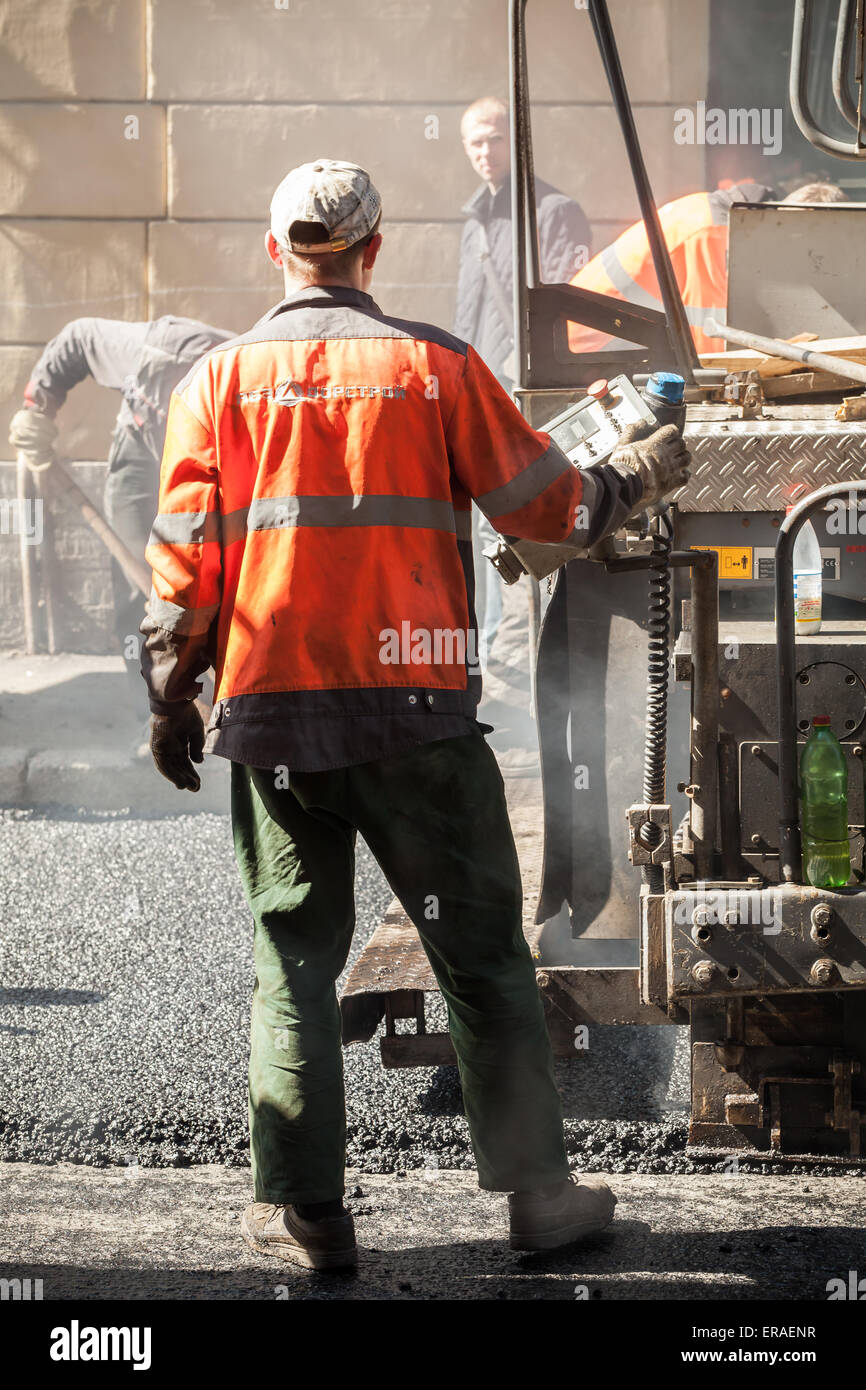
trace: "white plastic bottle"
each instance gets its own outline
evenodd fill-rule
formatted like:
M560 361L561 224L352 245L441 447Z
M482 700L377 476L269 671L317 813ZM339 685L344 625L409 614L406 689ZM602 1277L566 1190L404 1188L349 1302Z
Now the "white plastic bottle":
M817 536L811 522L807 520L800 528L794 545L793 564L795 623L795 636L815 634L821 630L822 604L822 558Z

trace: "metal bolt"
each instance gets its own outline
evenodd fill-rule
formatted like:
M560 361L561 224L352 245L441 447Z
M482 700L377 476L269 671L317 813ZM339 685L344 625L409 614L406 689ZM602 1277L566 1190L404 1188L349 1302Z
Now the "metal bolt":
M692 975L696 983L700 985L706 985L710 983L715 973L715 965L709 960L704 959L697 962L692 969Z
M761 838L760 834L754 833L751 837L751 843L756 846L759 846L761 843Z
M550 985L551 982L549 973L540 970L536 975L537 982L539 989L547 989Z
M737 909L730 909L724 913L724 925L729 929L739 925L739 914Z
M832 980L835 968L835 964L833 960L828 958L820 958L813 963L810 973L810 978L813 983L817 985L826 985Z
M760 744L753 744L751 747L751 752L753 756L760 756L762 751Z
M707 925L709 919L708 908L699 906L693 910L692 919L693 925L699 927Z
M812 923L817 927L829 925L832 918L832 911L828 904L824 903L819 903L812 909L811 916Z

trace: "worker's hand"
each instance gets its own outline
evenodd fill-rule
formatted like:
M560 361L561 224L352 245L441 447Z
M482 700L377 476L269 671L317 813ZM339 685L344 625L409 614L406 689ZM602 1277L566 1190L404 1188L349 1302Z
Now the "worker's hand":
M53 455L53 445L57 435L57 425L51 417L38 409L25 407L16 412L10 424L9 440L15 449L25 453L36 465L51 462Z
M200 777L191 764L203 762L205 731L201 715L194 702L190 701L181 706L177 713L169 715L152 714L150 747L154 762L159 772L179 789L186 789L194 792L200 790Z
M679 432L674 425L670 424L656 430L643 439L636 438L642 427L629 427L624 431L619 443L608 460L613 466L636 473L641 479L644 492L638 503L641 510L661 500L665 495L678 489L688 481L691 456Z

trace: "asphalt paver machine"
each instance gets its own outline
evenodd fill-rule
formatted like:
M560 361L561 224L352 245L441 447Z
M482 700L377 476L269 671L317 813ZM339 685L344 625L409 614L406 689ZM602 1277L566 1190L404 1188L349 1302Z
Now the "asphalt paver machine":
M591 433L597 378L607 379L608 406L659 369L676 372L686 380L686 436L693 458L692 477L665 514L636 520L591 558L562 563L551 547L516 547L498 559L540 598L536 701L544 799L516 791L511 807L527 896L527 927L555 1051L575 1057L575 1030L584 1024L678 1024L689 1028L691 1049L690 1145L704 1153L755 1152L784 1159L809 1154L849 1163L861 1157L866 1110L866 882L864 874L864 773L866 717L866 423L837 418L840 381L824 394L805 395L805 375L769 398L755 373L702 370L659 224L605 0L588 0L589 14L612 94L656 267L662 308L540 282L527 72L526 0L510 0L516 400L539 429L566 411L578 448ZM436 985L410 924L396 903L353 970L341 1001L346 1042L372 1037L385 1016L382 1056L388 1066L429 1065L454 1060L448 1034L426 1031L424 1000ZM799 825L798 758L813 715L828 715L848 761L852 877L848 887L830 891L804 882ZM842 0L833 85L840 111L856 130L850 145L817 131L806 101L811 4L797 0L792 57L792 107L805 135L832 156L860 158L862 101L847 90L848 65L862 75L862 35L854 5ZM795 643L792 559L796 534L808 518L816 528L823 556L824 615L820 632ZM604 354L576 355L568 349L568 322L587 324L616 341ZM749 265L753 210L734 210L730 239L742 244L740 285L767 264ZM808 212L813 239L841 208L770 208L779 223ZM866 208L847 207L848 232L862 234Z

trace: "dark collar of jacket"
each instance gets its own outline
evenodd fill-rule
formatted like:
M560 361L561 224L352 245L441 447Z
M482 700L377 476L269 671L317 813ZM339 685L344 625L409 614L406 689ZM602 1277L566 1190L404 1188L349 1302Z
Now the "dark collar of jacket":
M487 184L481 184L474 194L461 208L461 212L468 217L485 223L496 217L510 218L511 210L511 182L510 175L492 196ZM551 194L558 194L558 189L539 178L535 178L536 205L540 204L543 198Z
M382 311L370 295L349 286L335 285L309 285L287 296L269 311L257 322L256 327L269 321L286 311L299 307L318 306L353 306L381 316Z

